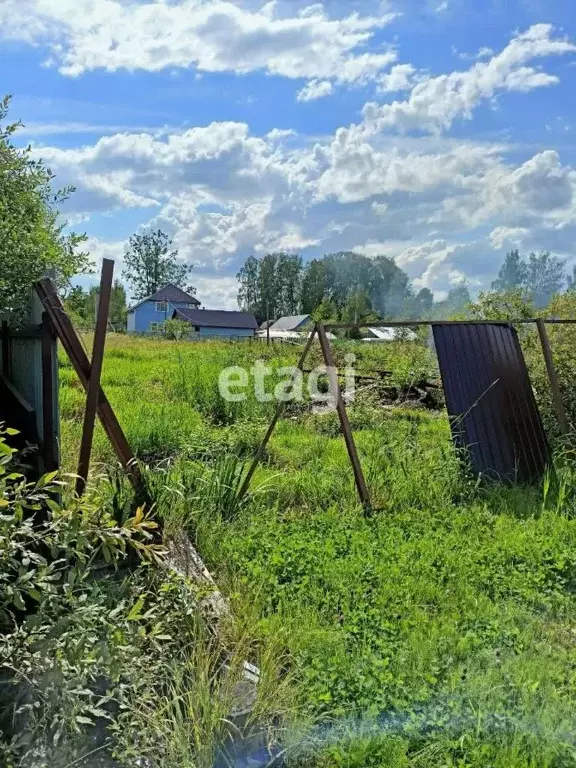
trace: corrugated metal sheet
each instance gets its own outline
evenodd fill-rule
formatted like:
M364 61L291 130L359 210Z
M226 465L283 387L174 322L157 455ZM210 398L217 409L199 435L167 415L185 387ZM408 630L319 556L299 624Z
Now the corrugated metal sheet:
M20 334L12 329L9 330L10 340L10 361L3 361L0 370L5 371L10 370L9 382L33 409L35 435L26 435L42 448L44 409L42 379L42 344L40 334L40 325L42 317L42 307L36 295L32 293L30 303L29 326ZM59 447L58 368L56 343L54 340L53 347L52 388L54 393L53 412L53 421L56 434L56 447ZM2 414L8 426L19 427L18 424L10 423L11 414Z
M457 445L468 449L474 471L493 478L509 482L531 482L541 477L549 456L546 438L515 329L509 324L472 323L474 324L434 325L433 332L453 435Z

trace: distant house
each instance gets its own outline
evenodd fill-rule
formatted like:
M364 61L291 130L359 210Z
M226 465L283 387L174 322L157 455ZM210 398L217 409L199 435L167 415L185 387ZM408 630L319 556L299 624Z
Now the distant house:
M247 312L190 308L175 308L172 314L172 319L179 319L190 323L191 329L191 334L201 337L212 337L216 336L230 338L253 337L259 326L253 314Z
M364 342L379 342L383 343L397 341L397 340L412 341L417 340L418 336L414 331L404 328L385 327L377 328L370 327L365 330L370 334L360 339Z
M286 316L280 318L270 326L270 331L304 331L306 326L311 322L311 317L308 313L304 315Z
M129 308L127 318L127 332L132 333L154 333L159 331L163 323L172 316L175 309L192 309L200 306L200 301L177 286L172 284L168 284L153 294Z
M312 329L312 320L310 314L305 315L289 316L282 317L272 324L267 328L263 323L257 333L258 338L274 340L296 341L307 338ZM332 340L336 337L332 334L327 332L327 337Z

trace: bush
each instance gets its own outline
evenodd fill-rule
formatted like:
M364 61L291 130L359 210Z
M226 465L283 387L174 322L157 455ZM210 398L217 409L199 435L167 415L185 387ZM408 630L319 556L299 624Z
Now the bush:
M15 430L0 430L0 652L3 694L0 698L0 720L4 732L13 731L8 750L26 766L33 756L50 755L64 740L75 737L99 718L108 718L114 693L102 680L113 680L115 668L127 651L105 634L116 622L119 595L128 587L118 575L130 547L148 557L159 557L158 547L150 540L156 524L140 509L121 526L117 525L108 510L89 498L63 506L57 500L64 484L53 471L32 484L18 471L16 454L5 441Z

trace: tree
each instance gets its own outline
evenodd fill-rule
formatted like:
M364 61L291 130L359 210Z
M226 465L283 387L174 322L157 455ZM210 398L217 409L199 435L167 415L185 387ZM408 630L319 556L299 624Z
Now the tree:
M73 286L64 299L64 303L66 310L80 317L84 317L87 294L81 286Z
M302 268L301 256L282 252L270 253L259 259L252 255L247 260L236 276L239 281L238 303L243 310L253 312L260 322L269 318L273 319L283 315L297 314L301 300Z
M469 306L471 302L471 297L465 280L462 280L460 283L449 291L447 297L442 301L436 303L433 308L433 319L450 319L458 316L467 315Z
M323 261L319 259L313 259L307 265L302 276L301 291L301 309L304 314L313 314L321 306L326 294L326 269Z
M517 249L507 253L497 279L492 284L492 288L498 292L504 292L519 288L523 289L530 294L535 307L540 308L544 307L549 303L553 296L561 291L567 281L570 286L570 281L565 272L566 261L552 255L549 251L542 251L537 254L533 252L528 255L528 262L522 259Z
M280 306L280 285L277 279L277 272L278 256L274 253L268 253L259 262L258 280L259 296L259 301L257 309L257 315L263 319L273 319L281 315Z
M276 278L278 286L277 311L280 316L298 314L301 302L302 266L302 259L299 255L280 253L277 254L276 273Z
M332 254L328 254L323 257L326 273L326 294L336 305L341 312L344 307L348 298L362 288L371 301L377 296L380 286L380 278L376 262L363 255L352 252L338 252Z
M566 282L565 261L557 257L551 255L549 251L542 251L538 253L531 253L528 257L526 287L532 294L534 303L537 308L542 308L548 305L553 296L560 293Z
M178 253L177 249L171 250L172 240L161 230L151 231L140 234L136 234L130 237L129 246L125 254L125 268L122 275L130 285L133 298L139 300L151 295L168 283L183 288L194 266L178 262Z
M111 290L108 320L115 325L123 325L126 321L127 309L125 288L119 280L115 280ZM83 306L76 309L77 313L82 320L85 326L91 328L95 326L96 319L99 301L99 286L92 286L84 296Z
M434 297L432 291L428 288L422 288L414 298L415 319L422 318L427 318L433 307L434 303Z
M406 313L409 302L412 296L412 292L408 275L398 267L392 258L382 255L377 255L374 260L377 273L373 288L372 300L374 306L382 316L390 319L397 318Z
M372 309L371 304L364 290L361 288L353 294L349 296L343 309L341 315L341 319L345 322L362 323L370 319L376 319Z
M336 305L329 298L325 297L318 306L311 314L313 320L317 322L326 322L330 321L334 322L339 319L339 314Z
M506 253L505 260L499 271L497 279L492 282L492 289L499 292L506 291L525 286L528 275L528 270L526 264L521 258L518 249Z
M115 280L111 292L109 318L110 322L116 325L123 325L126 323L127 315L127 300L126 291L120 280Z
M239 282L238 299L239 306L246 311L256 314L259 307L260 294L259 289L259 260L253 255L251 255L237 274L237 278Z
M21 123L5 124L9 109L10 97L5 97L0 104L0 313L10 314L13 323L24 321L31 287L49 270L58 285L63 285L76 273L89 270L88 254L77 249L85 239L85 235L63 234L64 224L58 222L58 207L74 191L71 187L58 191L52 189L53 175L40 160L33 160L30 147L19 149L11 142Z
M576 265L574 265L572 269L572 274L567 277L567 292L573 293L576 292Z
M535 309L531 301L531 296L525 288L518 287L504 291L493 291L480 293L476 301L469 305L469 313L473 319L484 320L501 320L526 319L533 318L536 314Z
M180 340L191 334L191 325L189 322L174 318L176 319L169 319L164 322L163 327L165 337L170 340Z

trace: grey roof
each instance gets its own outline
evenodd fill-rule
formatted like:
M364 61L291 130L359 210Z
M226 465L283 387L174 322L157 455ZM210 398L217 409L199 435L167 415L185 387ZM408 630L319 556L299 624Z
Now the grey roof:
M310 319L310 314L305 315L287 316L279 318L273 325L270 326L270 330L292 331L301 329Z
M195 326L210 327L215 327L256 330L258 326L257 322L253 314L245 312L220 310L196 309L175 308L173 314L173 318L183 319Z
M171 303L192 303L199 306L201 302L195 297L189 294L177 286L169 283L151 295L141 300L130 308L129 312L135 309L135 308L148 301L165 301Z

